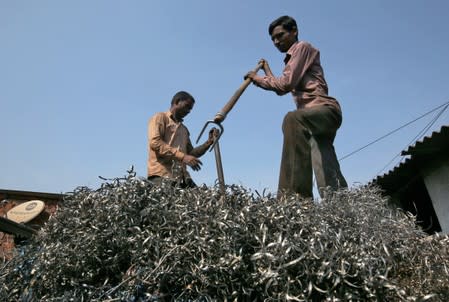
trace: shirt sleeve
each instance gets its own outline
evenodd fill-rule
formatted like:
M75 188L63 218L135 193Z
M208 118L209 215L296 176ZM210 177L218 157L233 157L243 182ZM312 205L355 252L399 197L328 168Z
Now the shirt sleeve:
M160 157L168 159L176 159L180 161L182 160L185 154L176 148L172 147L165 142L163 138L164 138L165 131L167 124L166 120L167 118L163 113L159 113L152 117L149 123L148 135L149 137L149 145L152 150Z
M254 83L261 88L274 91L279 95L283 95L290 92L298 86L304 75L315 60L318 53L319 52L309 44L303 42L295 48L291 54L290 58L286 64L281 76L277 78L268 76L258 76L254 78Z

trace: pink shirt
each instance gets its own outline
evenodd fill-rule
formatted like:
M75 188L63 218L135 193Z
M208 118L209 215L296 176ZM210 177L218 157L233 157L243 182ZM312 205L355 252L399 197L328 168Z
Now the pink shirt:
M328 104L340 110L340 104L332 97L328 96L328 87L324 77L324 73L320 61L320 55L319 50L313 47L310 43L303 41L298 41L289 48L284 61L286 65L280 77L258 76L254 77L254 83L264 89L274 91L279 95L284 95L290 91L298 109L304 108L308 108L320 105Z

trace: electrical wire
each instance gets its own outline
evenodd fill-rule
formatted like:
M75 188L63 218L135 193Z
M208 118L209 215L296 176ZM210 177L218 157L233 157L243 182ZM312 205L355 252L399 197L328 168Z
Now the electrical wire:
M442 107L446 106L438 116L439 117L442 113L449 105L449 101L429 111L409 122L391 131L384 135L365 145L349 153L338 159L340 161L341 161L357 153L370 146L387 137L402 129L411 124L419 120ZM429 127L430 128L431 124Z
M422 129L403 149L407 148L408 146L422 138L425 134L435 123L443 113L449 106L449 101L440 112ZM388 162L376 175L378 175L384 171L391 163L399 157L403 157L405 157L401 155L402 150L401 152L394 156L393 159ZM396 163L396 165L400 163L402 159L402 158Z

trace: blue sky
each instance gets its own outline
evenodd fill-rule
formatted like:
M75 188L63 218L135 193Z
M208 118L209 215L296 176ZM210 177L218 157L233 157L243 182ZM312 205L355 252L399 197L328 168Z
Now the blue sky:
M449 102L449 2L444 0L406 1L377 0L305 1L296 0L274 1L219 1L203 0L181 1L12 1L0 0L0 110L2 126L0 130L0 189L52 192L68 192L79 186L99 187L99 176L110 178L123 176L132 164L139 176L146 177L147 141L147 121L153 113L168 110L172 95L180 90L189 91L196 99L195 107L185 121L194 142L205 122L223 107L242 82L244 74L255 66L260 58L267 59L275 74L281 74L283 56L272 44L267 32L268 23L285 13L296 18L300 29L300 39L309 41L321 50L321 58L331 95L342 104L344 120L334 144L340 158L444 103ZM282 97L250 85L222 125L225 129L220 144L226 182L242 185L252 190L276 191L282 141L281 123L284 115L295 107L290 94ZM435 116L435 112L373 145L341 161L342 170L350 185L363 184L393 168L401 159L397 156ZM196 182L212 185L216 178L215 157L211 151L203 157L203 170L191 173ZM446 110L425 135L449 123L449 114Z

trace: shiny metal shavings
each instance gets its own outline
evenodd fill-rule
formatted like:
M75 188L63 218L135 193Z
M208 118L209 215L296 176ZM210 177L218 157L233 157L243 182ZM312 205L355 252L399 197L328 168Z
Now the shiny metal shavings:
M67 195L57 212L33 241L22 247L17 257L0 265L0 301L427 301L449 301L449 240L447 236L429 236L415 227L414 217L387 207L386 201L375 188L358 188L331 194L319 204L289 196L278 200L271 196L259 196L240 186L227 186L227 196L222 200L219 188L180 189L167 184L155 187L151 182L139 178L131 171L125 178L108 180L97 190L80 187Z

